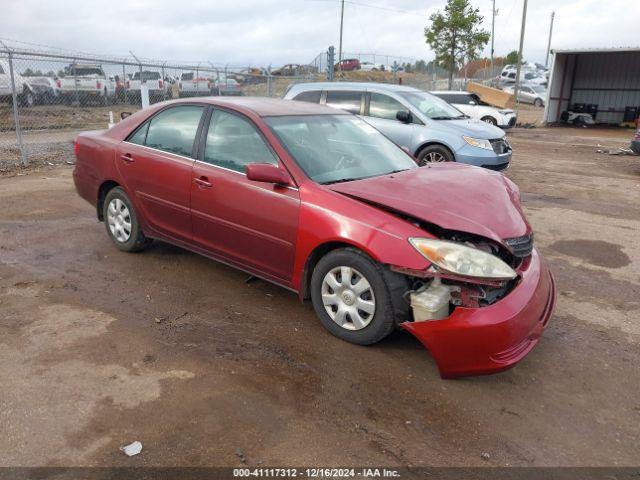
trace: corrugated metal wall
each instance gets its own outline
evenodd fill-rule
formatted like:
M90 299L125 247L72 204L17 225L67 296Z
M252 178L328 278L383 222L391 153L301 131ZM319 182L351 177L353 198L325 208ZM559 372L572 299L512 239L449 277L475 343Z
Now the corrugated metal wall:
M596 119L597 123L619 123L623 121L625 107L630 106L640 107L640 52L560 53L555 54L552 76L550 80L548 105L545 114L546 122L557 122L562 111L577 103L598 105L598 113Z

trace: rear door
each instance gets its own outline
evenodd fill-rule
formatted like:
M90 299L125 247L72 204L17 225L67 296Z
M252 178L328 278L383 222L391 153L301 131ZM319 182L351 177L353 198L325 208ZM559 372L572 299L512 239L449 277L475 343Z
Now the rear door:
M191 189L191 204L194 242L214 255L223 257L241 267L257 271L287 284L292 275L300 205L298 189L248 180L245 174L246 165L253 163L269 163L284 168L275 153L252 121L238 113L215 109L207 129L201 137L203 145L198 160L194 165Z
M396 119L396 115L398 111L409 111L409 109L397 100L385 94L371 92L369 98L364 119L373 126L400 146L406 147L412 149L415 132L417 125L413 123L409 124L403 123Z
M195 140L201 124L205 107L201 105L180 105L161 110L141 126L120 145L117 153L116 164L128 192L152 229L163 236L180 241L191 241L190 191L195 153Z

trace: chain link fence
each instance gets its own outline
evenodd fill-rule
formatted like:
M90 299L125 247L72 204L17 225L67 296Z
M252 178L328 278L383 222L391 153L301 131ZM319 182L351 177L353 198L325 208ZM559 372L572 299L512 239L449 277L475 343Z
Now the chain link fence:
M387 55L343 53L343 59L358 59L361 67L351 70L331 68L336 61L334 48L319 55L309 64L289 64L276 69L251 66L219 66L209 62L191 63L139 60L135 57L118 58L92 55L36 51L0 46L0 172L19 165L41 165L62 163L73 159L73 140L79 131L105 129L110 123L119 121L121 112L134 112L146 106L147 97L150 104L176 98L217 95L226 96L236 95L282 97L291 83L323 81L329 77L336 81L398 83L428 91L449 89L445 72L423 73L396 67L411 64L412 59ZM463 89L469 79L456 78L453 89ZM482 71L480 81L486 81L488 73Z

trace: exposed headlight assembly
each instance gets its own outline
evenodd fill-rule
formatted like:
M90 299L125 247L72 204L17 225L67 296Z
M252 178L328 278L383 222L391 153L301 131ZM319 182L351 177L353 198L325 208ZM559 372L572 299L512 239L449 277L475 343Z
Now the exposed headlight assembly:
M468 144L475 147L489 150L493 150L493 148L489 140L473 138L474 137L463 136L464 141Z
M431 262L446 271L460 275L471 277L504 280L514 279L518 275L510 266L494 255L456 242L423 238L408 238L411 245L421 254Z

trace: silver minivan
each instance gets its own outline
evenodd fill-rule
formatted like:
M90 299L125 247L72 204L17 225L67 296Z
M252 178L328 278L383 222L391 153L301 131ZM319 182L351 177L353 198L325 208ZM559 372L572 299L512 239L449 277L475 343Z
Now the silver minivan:
M347 111L360 116L400 146L408 149L418 158L419 163L453 161L499 170L507 168L511 159L512 150L502 130L487 123L472 119L448 103L428 93L412 87L388 84L339 82L298 83L290 86L285 95L285 99L324 104Z

